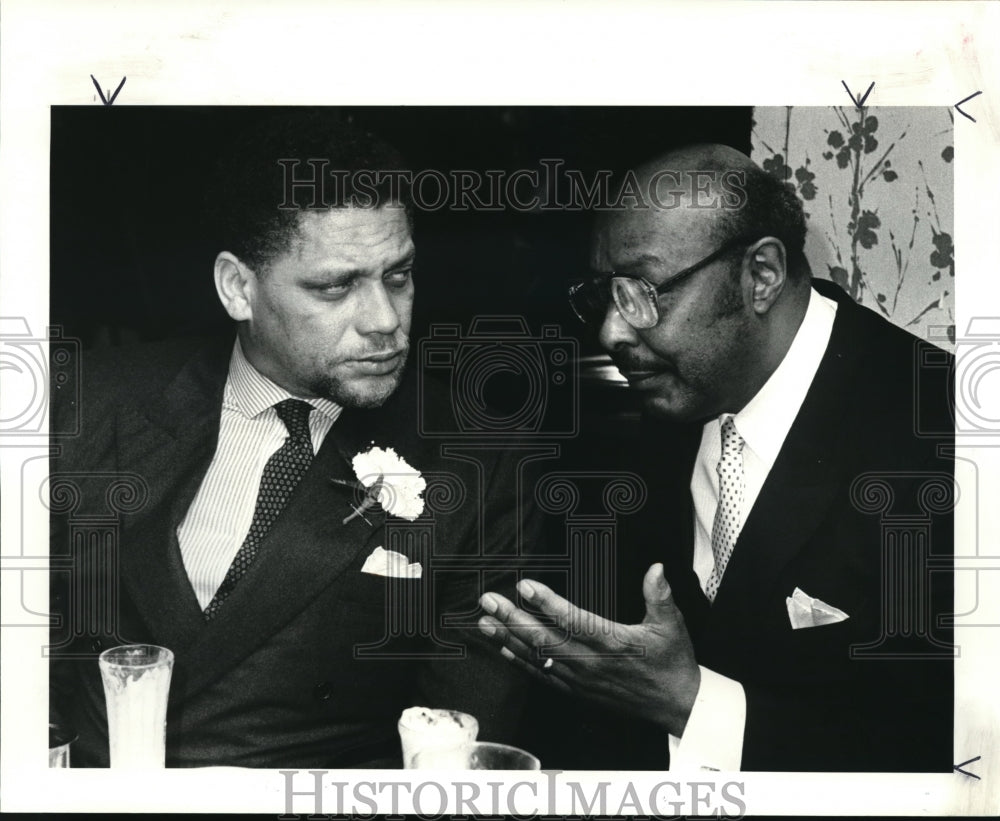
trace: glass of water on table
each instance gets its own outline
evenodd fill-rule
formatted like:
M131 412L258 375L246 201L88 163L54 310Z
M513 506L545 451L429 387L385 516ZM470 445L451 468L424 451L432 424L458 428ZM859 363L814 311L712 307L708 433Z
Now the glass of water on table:
M105 651L98 657L104 688L108 718L110 764L111 768L152 769L165 767L165 738L167 703L174 656L170 650L153 645L136 644L119 646Z

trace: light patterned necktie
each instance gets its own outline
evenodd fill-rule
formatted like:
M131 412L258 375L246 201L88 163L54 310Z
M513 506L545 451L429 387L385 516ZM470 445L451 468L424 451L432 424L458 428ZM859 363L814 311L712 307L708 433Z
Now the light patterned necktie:
M744 483L743 456L744 441L736 429L732 415L721 425L722 451L717 467L719 482L719 497L712 529L712 547L714 566L708 580L706 594L710 602L714 600L739 533Z
M289 434L282 446L269 458L263 470L251 526L245 539L235 556L222 583L204 612L205 621L211 620L254 561L259 547L284 508L290 496L312 462L313 452L308 420L313 406L299 400L287 399L274 406Z

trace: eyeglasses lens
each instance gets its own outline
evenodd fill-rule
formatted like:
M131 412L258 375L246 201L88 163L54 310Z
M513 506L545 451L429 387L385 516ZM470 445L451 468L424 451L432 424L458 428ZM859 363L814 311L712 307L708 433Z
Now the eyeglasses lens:
M611 283L612 295L616 305L623 317L629 324L638 329L643 329L651 327L656 324L658 318L656 312L642 283L638 280L621 277L613 277Z
M571 303L574 310L582 321L588 324L600 325L604 318L611 299L610 289L606 277L586 282L575 288L571 294Z

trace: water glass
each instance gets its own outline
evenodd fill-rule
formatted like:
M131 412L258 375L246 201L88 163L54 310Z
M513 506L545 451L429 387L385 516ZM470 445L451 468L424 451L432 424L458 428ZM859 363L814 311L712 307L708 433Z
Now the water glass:
M112 768L151 769L165 767L165 738L167 703L174 656L170 650L159 646L138 644L118 646L101 653L99 663L104 687L108 718L110 764Z

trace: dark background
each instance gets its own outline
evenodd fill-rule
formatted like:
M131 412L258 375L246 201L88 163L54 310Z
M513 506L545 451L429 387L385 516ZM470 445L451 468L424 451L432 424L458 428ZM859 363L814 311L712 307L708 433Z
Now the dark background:
M285 107L98 106L52 108L51 163L51 322L86 349L182 336L233 333L215 292L211 270L219 247L206 229L206 190L214 169L244 129L293 109ZM536 339L546 324L580 344L583 426L606 432L610 424L635 415L623 386L593 337L571 313L565 288L588 271L590 214L577 211L460 211L444 208L438 211L415 211L416 297L411 337L415 351L434 323L459 323L466 335L475 315L523 316ZM542 173L541 160L562 160L566 169L578 169L589 184L598 170L621 171L671 147L691 142L722 142L750 153L751 108L699 107L396 107L324 108L331 117L346 119L395 145L414 174L425 169L474 171L531 169ZM485 390L488 402L517 409L528 391L515 374L491 378Z
M219 249L205 230L203 188L216 163L243 128L281 112L281 107L170 107L88 106L52 108L51 171L51 320L86 347L225 330L230 322L219 305L212 281L212 265ZM620 170L674 145L695 141L721 141L749 153L750 108L586 107L361 107L335 109L338 114L383 137L400 150L412 170L541 169L540 160L557 158L591 178L598 169ZM420 338L433 320L466 322L479 313L526 315L533 330L542 319L577 334L576 321L565 302L565 284L587 268L589 216L578 212L460 212L443 209L437 212L417 211L415 230L418 254L414 339Z
M218 302L211 273L218 247L206 230L204 189L215 165L242 130L281 111L277 108L121 107L53 107L51 153L51 321L86 349L189 335L232 333L231 323ZM580 345L579 395L548 382L542 438L553 430L564 433L578 398L577 435L559 438L561 470L630 470L636 450L645 446L629 392L568 306L565 287L587 271L590 218L585 212L461 212L445 210L415 213L416 295L412 340L414 351L435 322L461 323L465 334L474 315L518 315L537 338L543 326L560 326L560 340L542 344L565 351ZM590 181L599 169L621 170L674 146L690 142L722 142L749 153L750 108L367 107L340 109L337 113L398 147L411 170L542 170L541 159L559 159ZM553 768L589 768L604 755L606 769L631 769L665 758L662 734L637 728L623 731L620 717L578 705L545 687L533 692L519 742ZM514 414L525 401L526 386L510 375L490 378L485 398L502 412ZM562 516L549 516L546 538L549 552L565 554L566 527ZM603 511L598 485L580 507ZM557 577L544 579L558 590L564 586Z

